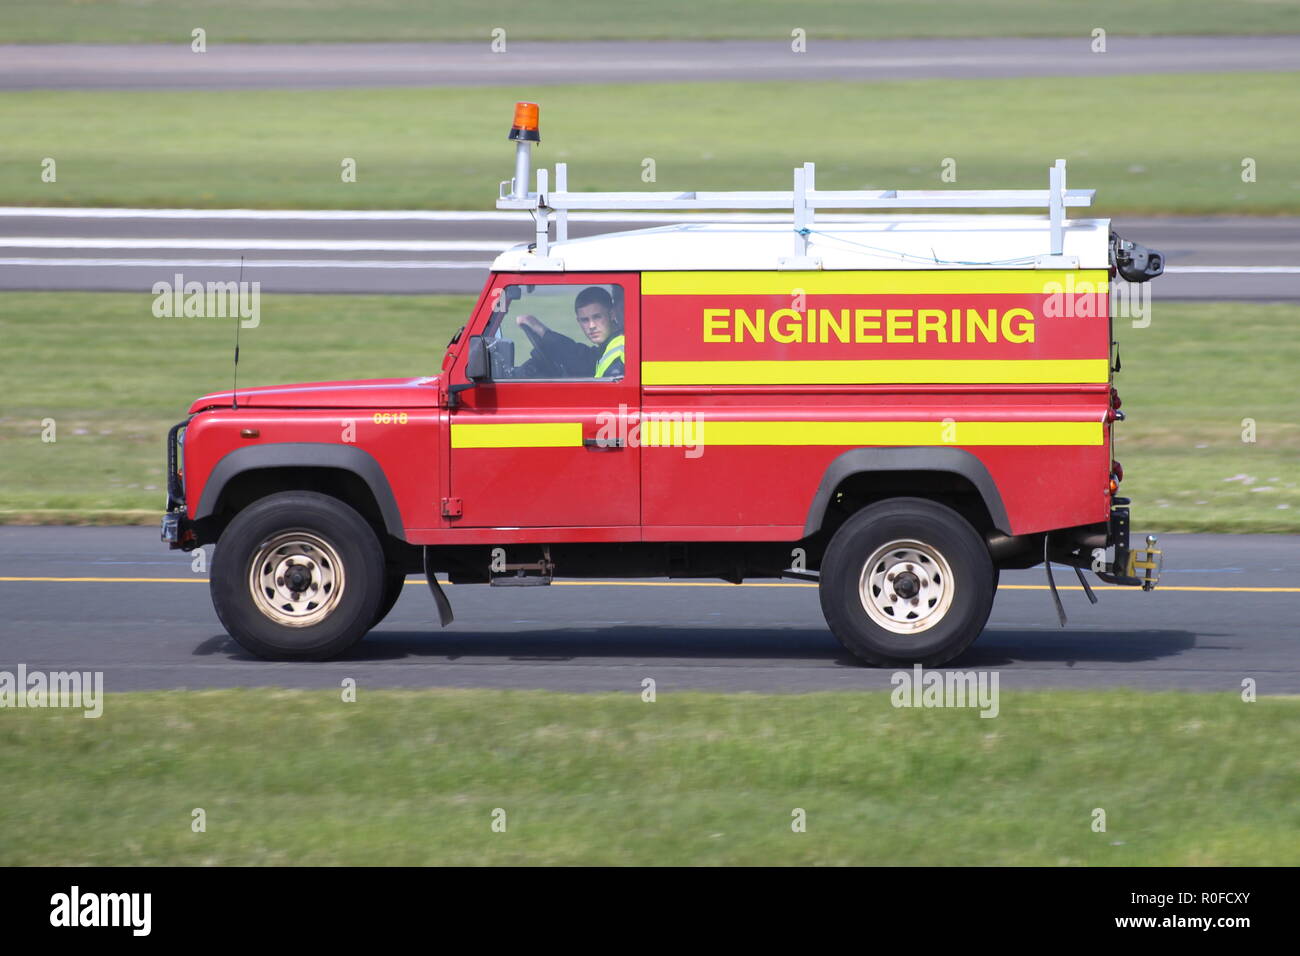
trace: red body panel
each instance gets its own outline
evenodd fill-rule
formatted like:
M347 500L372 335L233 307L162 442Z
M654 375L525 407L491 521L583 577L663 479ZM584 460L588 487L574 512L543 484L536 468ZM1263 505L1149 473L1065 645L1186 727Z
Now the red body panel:
M241 394L241 407L208 411L194 418L186 430L184 465L188 516L192 518L210 474L222 457L238 449L252 446L293 442L315 442L350 445L370 453L384 471L402 517L403 526L408 530L440 526L440 469L443 410L417 407L402 408L385 406L383 413L366 410L290 410L245 408ZM258 431L257 438L243 438L239 435L244 428Z
M720 306L716 295L641 295L638 274L497 274L490 279L463 334L443 358L441 376L240 389L235 410L228 392L196 400L184 444L185 501L191 518L215 464L233 450L258 444L316 442L352 444L373 456L389 480L408 540L415 544L454 543L795 540L802 536L811 503L829 462L856 445L737 443L707 444L696 458L675 447L594 448L577 445L490 447L455 444L456 426L488 424L523 427L568 423L590 439L610 414L632 425L651 415L699 415L708 423L871 423L945 422L1044 423L1103 422L1109 406L1109 384L908 383L853 385L754 383L743 385L641 385L641 363L918 359L933 360L1109 360L1110 333L1106 293L1079 295L1067 318L1046 316L1043 295L809 295L808 309L1024 309L1035 318L1032 341L896 341L887 343L708 341L701 321L705 310ZM466 342L487 325L495 292L506 284L619 283L624 291L627 372L621 381L502 382L469 388L449 403L448 386L465 383ZM983 463L1001 494L1013 535L1105 521L1109 512L1110 438L1106 437L1096 444L977 445L964 448ZM727 295L721 304L732 309L785 309L788 296ZM460 515L444 517L442 499L459 499ZM241 429L257 429L254 438L240 437Z
M706 526L732 527L732 532L719 539L711 527L708 540L793 540L802 537L810 506L828 464L853 446L707 446L704 455L691 461L678 448L646 448L643 459L643 523L649 540L684 540L699 536ZM1090 394L1069 393L1009 396L987 391L965 395L927 394L920 388L907 393L785 396L779 402L776 395L721 396L714 394L662 396L646 393L643 414L696 411L708 420L859 421L969 421L1101 421L1109 396L1103 385ZM966 448L986 466L1002 497L1011 525L1007 533L1022 534L1106 520L1110 505L1106 490L1110 459L1107 445L1095 446L991 446Z
M390 408L435 407L438 402L438 384L436 376L416 379L382 379L255 387L211 394L198 399L191 405L190 412L195 413L211 407L230 407L236 397L239 407L264 408Z
M644 362L708 362L863 360L1108 360L1110 335L1107 294L1088 291L1050 304L1048 294L806 295L800 310L877 310L882 317L896 309L915 315L924 310L1023 310L1032 316L1033 341L940 341L931 329L922 343L914 323L898 337L914 341L874 342L808 341L782 342L709 334L705 311L721 307L753 316L790 308L789 295L654 295L643 298ZM1109 406L1109 384L916 384L839 385L653 386L645 388L643 415L697 414L708 423L717 421L840 422L976 422L1102 422ZM692 525L715 535L719 527L736 527L736 536L767 528L774 539L802 536L810 505L827 466L852 445L708 445L706 428L705 454L693 461L676 449L650 448L643 454L643 517L647 538L689 538ZM1109 438L1097 445L1019 445L966 447L989 471L1004 501L1013 535L1107 520L1108 511ZM1026 338L1026 322L1014 323L1016 338ZM877 338L887 338L882 320Z

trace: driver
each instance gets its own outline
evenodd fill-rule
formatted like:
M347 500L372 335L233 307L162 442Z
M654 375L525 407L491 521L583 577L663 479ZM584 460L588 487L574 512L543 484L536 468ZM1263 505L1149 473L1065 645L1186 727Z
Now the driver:
M548 328L535 315L525 314L516 317L517 325L535 333L535 356L525 365L535 372L547 359L567 377L592 378L618 378L624 374L624 339L622 319L617 313L610 293L601 286L584 288L577 296L574 305L576 322L591 345L584 345Z

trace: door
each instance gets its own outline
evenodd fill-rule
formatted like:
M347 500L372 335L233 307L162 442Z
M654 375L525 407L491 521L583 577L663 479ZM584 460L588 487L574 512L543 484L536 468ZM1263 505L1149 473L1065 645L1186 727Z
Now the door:
M639 282L636 274L562 274L554 275L499 275L467 334L485 336L491 361L491 380L462 391L450 418L450 494L461 501L462 515L453 522L456 527L562 528L583 527L637 527L640 522L640 450L632 432L640 411L639 354ZM452 371L451 383L465 382L466 348Z

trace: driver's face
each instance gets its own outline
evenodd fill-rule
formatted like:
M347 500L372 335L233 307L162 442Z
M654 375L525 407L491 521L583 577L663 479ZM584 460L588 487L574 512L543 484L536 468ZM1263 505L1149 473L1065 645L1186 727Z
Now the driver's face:
M603 345L608 342L612 335L613 319L606 307L598 304L588 304L576 310L576 319L585 336L595 345Z

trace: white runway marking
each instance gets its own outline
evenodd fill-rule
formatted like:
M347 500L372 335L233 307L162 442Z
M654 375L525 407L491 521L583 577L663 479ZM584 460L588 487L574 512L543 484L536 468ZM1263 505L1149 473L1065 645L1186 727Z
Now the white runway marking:
M0 236L0 248L59 249L150 249L154 248L185 249L336 251L411 252L499 252L519 244L506 241L480 240L397 240L365 239L353 240L230 238L178 238L156 237L137 238L61 237L26 237Z
M247 268L311 269L470 269L481 270L490 268L491 262L394 260L264 259L246 259L242 263ZM88 267L103 266L126 267L165 267L170 268L193 267L238 268L241 264L240 259L168 259L146 258L0 258L0 266L49 267Z
M129 218L175 220L225 220L229 219L298 221L355 220L399 221L405 220L446 221L532 221L528 212L420 210L327 210L136 208L126 207L24 207L0 206L0 217L70 218L113 219Z
M1203 266L1170 266L1165 269L1165 273L1178 274L1300 274L1300 267L1284 266L1227 266L1205 265Z
M173 209L94 207L11 207L0 207L0 218L105 219L296 221L395 221L532 223L532 216L526 212L485 210L295 210L273 209ZM768 213L721 213L706 215L677 214L669 212L575 212L569 214L569 222L608 222L658 224L669 224L698 219L702 221L783 222L790 220L790 214ZM841 213L818 213L818 221L854 221L862 219L860 215ZM933 220L936 216L918 214L918 218Z

